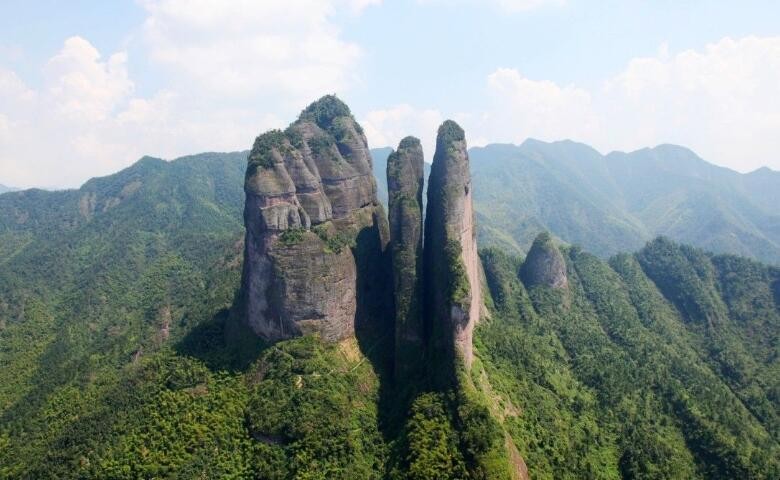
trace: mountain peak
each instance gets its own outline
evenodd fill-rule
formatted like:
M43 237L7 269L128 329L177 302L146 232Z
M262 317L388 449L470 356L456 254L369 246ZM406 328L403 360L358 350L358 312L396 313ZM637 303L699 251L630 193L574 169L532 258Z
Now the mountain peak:
M399 150L411 148L416 148L421 145L420 141L417 137L411 136L407 136L402 139L399 144L398 148Z
M308 333L318 333L326 340L335 341L354 335L356 322L365 318L380 318L381 314L359 312L357 298L369 290L380 296L387 291L384 284L376 284L366 276L358 277L381 253L387 240L386 219L378 203L366 138L345 104L331 94L311 104L286 131L272 130L257 137L248 158L245 186L245 203L246 247L242 285L242 313L247 324L264 340L277 340ZM382 299L369 303L382 309Z
M335 95L325 95L305 108L300 115L299 119L311 121L318 125L321 128L328 130L333 124L336 118L343 117L351 117L352 115L348 106Z
M561 253L554 243L552 237L548 232L544 231L539 234L535 239L521 268L521 276L523 281L529 288L535 286L544 286L556 289L566 288L568 284L565 262Z
M437 149L440 142L445 143L456 141L465 141L465 132L454 120L447 120L442 123L438 130L437 137Z

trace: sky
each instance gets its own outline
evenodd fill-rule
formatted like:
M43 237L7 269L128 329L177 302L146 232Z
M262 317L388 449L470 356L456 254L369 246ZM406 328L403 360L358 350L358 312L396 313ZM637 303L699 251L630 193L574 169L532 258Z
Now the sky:
M589 144L601 152L630 151L667 142L687 146L709 162L746 173L764 165L780 171L780 1L618 0L127 0L97 1L75 0L0 0L0 183L17 187L75 188L89 178L114 173L146 155L169 159L198 152L246 150L260 132L288 125L307 104L330 92L345 100L365 130L371 147L394 146L409 133L422 139L426 157L431 158L437 126L449 117L463 125L470 147L495 142L522 143L527 137L550 141L569 139Z

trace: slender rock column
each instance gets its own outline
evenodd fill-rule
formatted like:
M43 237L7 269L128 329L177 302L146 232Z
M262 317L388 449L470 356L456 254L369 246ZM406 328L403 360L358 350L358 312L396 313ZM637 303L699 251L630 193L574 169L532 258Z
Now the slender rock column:
M420 368L420 359L424 351L423 300L422 288L423 232L422 194L424 185L423 152L419 139L412 137L406 137L400 143L398 149L389 156L387 166L387 174L389 201L388 206L388 215L390 227L390 248L392 259L395 306L395 375L397 379L407 378Z
M456 366L460 360L469 369L473 356L472 338L474 325L478 322L482 303L482 299L472 197L468 155L464 131L455 122L448 120L441 125L438 131L436 149L429 180L424 245L425 311L431 354L437 363L444 362L440 369L433 365L434 370L446 370L448 365Z

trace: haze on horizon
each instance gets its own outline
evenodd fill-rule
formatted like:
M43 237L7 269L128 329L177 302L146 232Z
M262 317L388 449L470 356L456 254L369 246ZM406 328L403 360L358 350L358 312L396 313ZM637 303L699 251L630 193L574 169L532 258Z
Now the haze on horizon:
M371 148L394 145L407 133L421 137L429 161L437 125L452 117L467 129L470 146L497 142L520 143L530 137L548 141L570 139L591 145L601 151L633 150L666 142L687 146L709 162L747 173L764 165L780 171L780 4L768 1L669 2L557 0L279 0L220 2L204 0L73 1L3 2L0 27L0 183L16 187L74 187L91 177L115 172L146 154L166 158L205 151L247 150L257 133L287 125L307 103L326 93L335 93L347 102L366 131Z

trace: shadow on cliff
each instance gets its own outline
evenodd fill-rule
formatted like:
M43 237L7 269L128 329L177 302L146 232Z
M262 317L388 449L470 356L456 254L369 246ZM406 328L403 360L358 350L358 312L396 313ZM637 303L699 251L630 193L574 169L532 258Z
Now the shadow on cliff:
M201 323L187 334L175 347L177 353L198 358L212 371L244 372L271 344L264 342L242 322L236 320L238 300L237 294L232 307L223 309L218 312L209 320Z
M373 226L362 230L358 233L353 251L356 261L357 270L356 281L357 307L355 321L355 333L361 352L371 364L379 379L379 412L380 429L387 440L397 435L398 411L397 393L393 381L394 349L394 306L392 280L392 269L389 249L384 248L379 223L376 219Z

